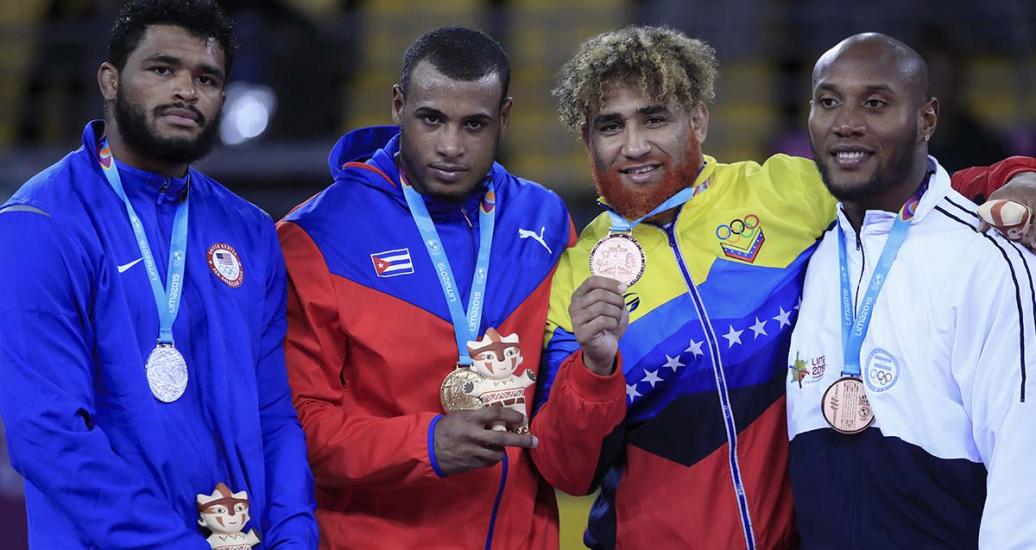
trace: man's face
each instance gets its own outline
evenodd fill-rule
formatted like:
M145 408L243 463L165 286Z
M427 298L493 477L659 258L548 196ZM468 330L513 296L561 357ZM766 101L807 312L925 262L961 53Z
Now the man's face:
M910 177L914 161L923 142L922 133L932 130L925 117L927 103L921 106L909 79L887 58L859 48L847 50L825 63L823 57L815 75L809 120L809 129L814 158L826 185L834 196L845 202L876 195Z
M601 103L588 114L584 135L591 157L594 181L598 191L618 213L629 219L639 218L682 189L693 184L702 163L701 145L707 134L708 112L702 103L689 110L674 104L660 102L645 94L639 86L614 82L608 87Z
M223 50L215 40L198 38L179 26L156 25L148 28L137 47L129 56L123 69L117 73L117 84L112 91L105 90L106 100L113 102L114 115L120 131L128 146L142 156L174 163L189 163L202 157L210 151L217 135L219 116L224 100L225 61Z
M495 157L499 140L509 121L511 100L507 99L501 107L502 83L496 73L471 81L454 80L439 72L430 61L424 60L417 64L411 72L409 88L405 98L399 85L393 88L393 119L401 128L401 160L409 183L422 193L445 200L459 201L467 197L489 172Z

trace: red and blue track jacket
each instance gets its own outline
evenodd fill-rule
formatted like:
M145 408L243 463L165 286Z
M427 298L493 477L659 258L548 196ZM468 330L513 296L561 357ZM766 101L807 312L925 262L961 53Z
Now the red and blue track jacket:
M509 448L506 459L494 466L444 478L436 463L432 434L441 413L439 386L457 362L458 352L448 308L431 261L404 198L394 157L399 149L398 131L394 126L357 130L342 137L328 159L335 183L288 215L278 226L289 274L289 327L286 348L294 402L308 437L309 455L316 479L321 542L325 548L557 548L557 513L554 493L537 472L537 468L565 468L542 446L533 453ZM518 333L524 361L515 376L538 371L551 276L574 235L566 209L556 194L493 165L497 212L481 331L493 326L502 334ZM462 204L424 198L448 256L461 295L466 302L479 244L478 209L482 194L480 189ZM566 391L558 391L555 398L574 408L583 408L591 422L614 422L597 411L600 394L622 392L621 377L599 378L586 369ZM532 404L535 385L526 389L526 402ZM572 437L580 437L579 423L573 423Z
M30 543L33 548L166 548L207 550L209 546L197 524L196 494L210 494L219 482L248 495L252 519L244 529L254 529L264 548L312 548L316 543L312 478L306 460L304 435L291 404L282 345L285 332L285 271L272 221L266 214L192 168L189 172L190 205L182 304L172 329L177 349L185 356L189 377L185 394L172 403L161 403L151 394L144 365L157 340L159 319L149 280L123 203L110 187L99 166L97 152L104 125L96 121L85 128L82 147L31 179L0 210L0 250L5 268L0 283L0 400L12 464L25 477ZM142 221L163 282L174 214L185 193L189 178L170 178L119 164L126 193ZM241 271L227 282L209 263L214 249L235 251Z

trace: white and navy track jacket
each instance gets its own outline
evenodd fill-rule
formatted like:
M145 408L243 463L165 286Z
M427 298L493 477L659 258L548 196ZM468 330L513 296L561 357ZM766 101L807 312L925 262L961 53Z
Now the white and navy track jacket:
M1034 256L992 231L978 234L975 205L951 189L948 174L937 166L878 300L861 351L862 376L876 422L857 436L838 434L824 422L820 402L827 387L841 376L843 364L837 227L830 227L807 268L804 296L790 347L787 395L790 447L789 463L803 548L1025 548L1036 548L1036 326L1034 322ZM840 207L837 222L845 232L852 294L858 306L895 219L895 213L868 210L858 238Z

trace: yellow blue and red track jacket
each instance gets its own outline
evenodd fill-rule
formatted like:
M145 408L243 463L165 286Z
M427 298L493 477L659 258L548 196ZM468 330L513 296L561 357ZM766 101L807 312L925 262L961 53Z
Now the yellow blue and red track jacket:
M544 442L568 457L566 473L543 471L547 480L570 494L587 494L600 487L600 495L592 508L584 540L591 548L789 548L797 543L789 481L784 381L791 328L798 312L806 266L820 236L834 219L835 201L826 190L812 160L776 154L761 165L752 161L721 165L710 156L694 184L697 192L665 227L642 223L632 231L647 255L644 275L625 294L631 321L618 350L626 387L626 400L615 403L622 419L599 433L598 455L585 437ZM536 415L554 415L553 386L581 361L568 312L572 293L589 275L589 253L596 242L609 233L609 217L602 214L583 231L576 244L562 257L552 288ZM969 181L986 193L986 173L972 173Z
M159 333L159 317L148 276L123 203L106 181L97 159L104 128L99 120L85 127L82 147L28 181L0 210L0 252L7 268L0 282L0 400L12 464L25 477L30 543L33 548L87 549L166 548L206 550L210 547L198 525L197 494L210 494L219 482L248 495L251 519L244 530L254 529L262 548L311 548L317 543L312 478L306 459L304 435L291 405L282 345L285 332L285 270L270 216L192 168L188 177L172 178L118 164L127 195L144 226L162 281L165 274L174 215L189 186L190 204L182 303L172 329L176 346L185 358L189 377L184 395L172 403L161 403L150 390L144 365ZM231 285L210 264L215 244L237 254L240 270Z
M334 184L289 214L278 227L289 271L289 327L286 348L294 402L307 434L310 458L317 484L318 518L323 548L451 548L549 549L558 547L558 519L554 493L536 469L564 469L542 445L532 452L509 448L505 459L495 466L444 477L436 462L432 435L442 414L439 386L459 360L449 309L431 260L405 201L394 156L399 150L398 128L383 127L356 130L343 136L329 157ZM494 327L502 334L519 334L523 362L515 376L539 370L551 275L574 234L566 209L557 195L494 164L492 168L497 211L481 330ZM424 197L457 281L457 292L466 304L479 246L479 190L463 203L450 203ZM622 401L621 377L598 377L585 368L556 398L567 407L579 410L592 422L611 424L618 420L600 412L599 395L610 390ZM601 430L581 430L577 421L569 425L574 436ZM526 389L526 403L532 404L535 387ZM533 423L531 432L543 439L542 428Z

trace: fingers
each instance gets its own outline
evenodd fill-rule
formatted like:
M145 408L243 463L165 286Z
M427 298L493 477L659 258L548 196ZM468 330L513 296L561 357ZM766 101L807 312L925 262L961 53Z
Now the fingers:
M471 412L472 420L482 426L487 426L497 422L503 422L510 426L517 425L523 425L525 422L525 416L519 412L509 408L498 406L490 406Z
M529 434L518 434L506 431L497 431L487 430L477 435L481 443L489 448L498 450L507 447L511 447L526 448L530 449L538 446L538 438Z
M582 296L594 290L604 290L612 293L616 293L620 295L625 292L626 286L611 278L599 276L590 276L584 283L577 288L573 295L574 298Z

